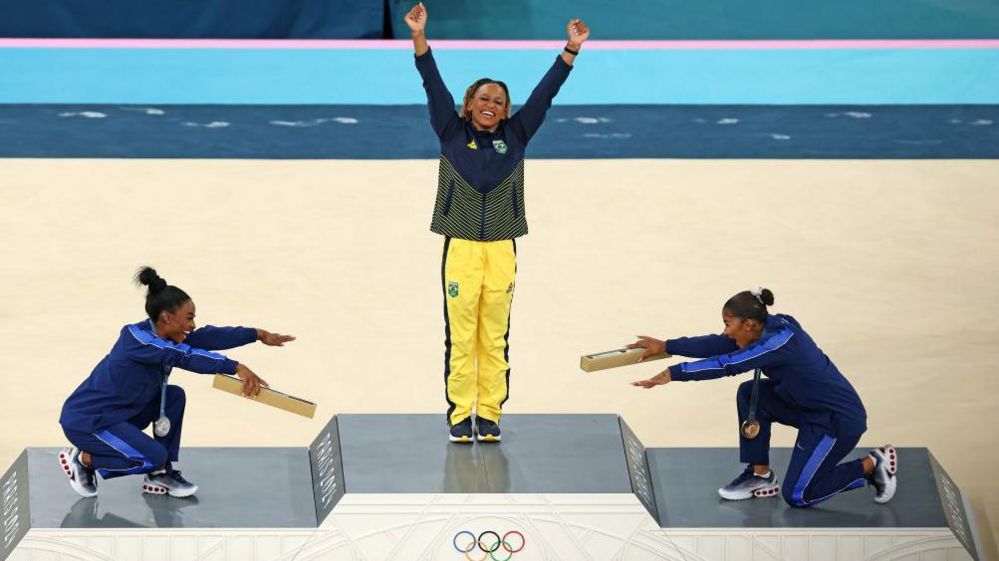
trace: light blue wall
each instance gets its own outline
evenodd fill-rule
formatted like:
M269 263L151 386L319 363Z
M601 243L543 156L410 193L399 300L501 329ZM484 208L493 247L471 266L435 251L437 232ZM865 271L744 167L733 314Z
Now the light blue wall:
M835 50L592 50L584 52L559 98L559 104L998 104L999 96L999 49L847 49ZM116 49L0 48L0 103L245 104L418 104L426 102L408 50ZM515 103L522 102L557 54L547 50L441 50L435 53L446 81L456 96L471 81L484 75L508 81Z

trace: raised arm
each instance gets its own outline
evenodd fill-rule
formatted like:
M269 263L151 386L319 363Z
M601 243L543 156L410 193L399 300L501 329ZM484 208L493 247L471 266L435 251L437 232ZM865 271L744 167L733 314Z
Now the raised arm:
M521 138L524 143L529 141L543 122L552 101L559 91L561 86L567 78L572 68L573 63L582 45L589 37L590 31L587 25L580 19L573 19L566 25L567 41L566 46L555 62L531 93L528 99L522 107L510 120L509 125Z
M590 31L587 25L580 19L573 19L566 25L567 39L567 44L560 56L567 65L572 66L572 65L582 45L589 37Z
M425 27L428 17L428 13L422 1L415 6L406 14L405 19L406 24L410 28L414 46L415 55L419 57L426 53L429 49L425 35Z
M455 110L454 99L448 91L441 77L432 53L426 40L425 31L425 26L428 19L428 13L422 2L412 8L405 16L405 22L410 29L413 40L416 66L423 80L423 86L426 92L431 124L438 137L443 139L459 129L459 118Z

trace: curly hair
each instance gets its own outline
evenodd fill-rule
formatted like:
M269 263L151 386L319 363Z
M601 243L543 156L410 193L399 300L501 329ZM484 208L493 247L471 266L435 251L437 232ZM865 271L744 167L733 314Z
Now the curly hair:
M506 96L506 100L505 108L507 113L504 119L509 118L509 110L511 105L508 87L504 82L487 78L481 78L473 83L466 91L463 102L460 114L461 119L471 120L471 114L469 108L469 104L476 91L484 85L491 84L497 84L502 88Z

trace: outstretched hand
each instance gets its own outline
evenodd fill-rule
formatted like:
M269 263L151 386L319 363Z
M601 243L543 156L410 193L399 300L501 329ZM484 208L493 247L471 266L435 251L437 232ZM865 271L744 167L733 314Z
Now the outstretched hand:
M671 378L669 370L668 369L649 379L633 382L631 385L644 388L649 389L659 385L664 385L670 382Z
M566 27L568 37L568 41L571 46L578 47L590 37L590 28L580 19L571 19Z
M264 344L270 346L283 346L284 343L296 340L295 336L272 333L262 329L257 329L258 335L258 340Z
M266 381L259 377L254 372L241 363L237 365L236 374L238 378L242 381L242 395L246 397L256 397L260 392L262 387L269 387Z
M639 340L626 346L630 349L640 348L645 349L642 355L642 360L665 352L665 342L645 335L638 335Z
M413 33L422 32L424 31L428 17L428 13L426 8L421 1L411 9L405 16L405 21L407 25Z

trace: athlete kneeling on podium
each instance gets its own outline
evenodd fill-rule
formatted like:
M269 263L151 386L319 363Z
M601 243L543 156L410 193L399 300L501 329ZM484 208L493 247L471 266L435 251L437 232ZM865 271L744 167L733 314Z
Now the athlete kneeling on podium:
M104 479L133 474L145 474L142 490L147 493L186 497L197 492L197 486L183 478L173 465L178 459L186 395L180 386L166 384L173 367L205 374L225 373L237 375L243 382L243 395L255 396L266 383L247 367L213 351L232 348L258 341L270 346L280 346L296 338L252 328L207 326L195 330L195 307L191 298L180 288L168 284L152 268L143 267L136 276L137 282L148 287L145 309L149 319L122 327L116 343L88 377L66 400L59 420L71 445L59 453L60 465L69 478L71 487L84 498L97 495L97 473ZM154 438L143 432L150 423L154 425Z
M782 494L787 503L796 507L807 507L868 483L875 489L875 502L886 503L893 497L896 488L897 454L891 445L873 449L865 458L839 463L852 451L866 429L866 411L856 391L792 316L781 314L769 314L766 308L774 303L773 293L769 289L758 288L736 294L725 303L721 314L725 327L723 334L681 338L662 341L643 336L629 347L646 349L644 357L661 353L703 359L674 365L651 379L635 382L635 386L650 388L674 381L709 380L759 369L767 378L741 384L737 393L737 405L740 423L748 419L753 428L740 430L740 460L747 464L745 471L729 484L719 489L721 498L733 500L776 496L781 490L769 459L771 424L775 422L797 428L798 432Z

